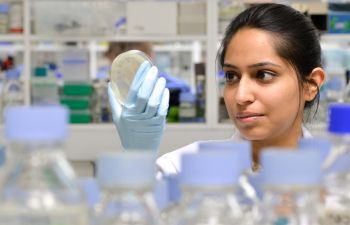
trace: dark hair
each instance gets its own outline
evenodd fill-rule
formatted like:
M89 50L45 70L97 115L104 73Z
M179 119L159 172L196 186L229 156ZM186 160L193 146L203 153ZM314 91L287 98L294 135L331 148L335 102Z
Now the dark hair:
M286 5L273 3L256 4L242 12L231 22L227 28L218 53L218 57L221 68L223 67L227 47L234 35L242 28L254 28L263 30L272 34L277 43L274 43L277 54L288 62L295 70L297 74L299 82L299 86L301 87L306 83L317 86L317 84L307 79L308 76L314 68L321 67L321 49L319 41L319 33L309 18L298 11ZM317 100L317 105L318 107L319 97L319 90L318 93L313 100L305 103L304 109L312 107Z

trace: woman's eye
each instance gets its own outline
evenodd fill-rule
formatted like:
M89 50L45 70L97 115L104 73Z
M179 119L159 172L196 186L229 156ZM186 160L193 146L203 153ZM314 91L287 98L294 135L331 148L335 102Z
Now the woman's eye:
M236 81L237 79L238 81L238 77L236 73L234 72L227 72L226 71L225 76L226 83L231 83Z
M272 80L276 75L277 74L267 71L258 71L256 74L256 78L260 80L267 81Z

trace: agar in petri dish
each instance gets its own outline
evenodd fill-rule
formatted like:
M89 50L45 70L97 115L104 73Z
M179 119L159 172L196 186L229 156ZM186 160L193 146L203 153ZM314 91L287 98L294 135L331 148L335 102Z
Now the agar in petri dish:
M136 73L142 63L148 60L152 66L153 65L150 59L146 54L141 51L137 50L129 50L118 55L113 61L111 67L111 72L110 76L111 84L112 89L116 98L120 104L124 105L128 95L130 87L134 79Z

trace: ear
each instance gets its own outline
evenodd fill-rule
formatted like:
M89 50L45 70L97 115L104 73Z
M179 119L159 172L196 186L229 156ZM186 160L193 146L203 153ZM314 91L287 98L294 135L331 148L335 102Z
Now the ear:
M321 67L316 67L318 68L314 68L313 70L307 78L307 82L304 86L304 97L305 101L312 101L316 96L319 91L320 87L322 86L325 81L326 77L326 73L325 72Z

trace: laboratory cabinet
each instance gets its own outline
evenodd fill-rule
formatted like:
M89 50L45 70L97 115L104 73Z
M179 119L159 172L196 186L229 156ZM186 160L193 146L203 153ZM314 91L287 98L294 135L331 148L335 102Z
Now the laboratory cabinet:
M234 15L244 9L244 1L204 0L143 1L101 0L97 1L79 0L6 0L0 2L15 5L16 9L6 13L6 9L0 9L0 47L1 55L11 54L15 55L18 63L22 65L22 74L20 78L24 88L24 102L28 105L33 104L33 84L41 85L33 75L42 73L38 68L44 60L52 57L53 60L66 59L74 55L74 59L82 64L78 67L64 68L77 76L69 76L72 83L83 79L91 80L98 77L99 72L98 68L103 61L103 54L106 50L106 42L153 42L155 54L159 56L159 67L164 66L164 70L172 63L170 73L178 73L178 78L186 81L192 89L196 89L199 80L203 86L203 102L202 107L203 119L195 122L177 123L168 123L160 148L160 154L170 151L200 139L222 139L229 138L233 132L233 126L229 121L222 99L223 78L216 64L217 50L225 28ZM72 124L66 147L68 158L75 160L92 160L99 152L120 150L121 146L113 122L104 123ZM85 97L79 96L80 106L86 105ZM341 39L350 40L347 35L338 35ZM196 79L195 71L200 71L201 76ZM77 69L86 71L82 74L75 72ZM72 96L64 100L66 103L72 100ZM7 28L2 27L1 22L5 22ZM184 65L181 69L176 66Z

